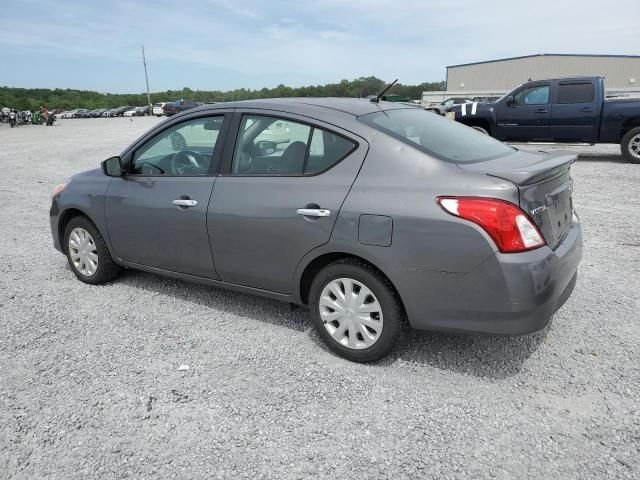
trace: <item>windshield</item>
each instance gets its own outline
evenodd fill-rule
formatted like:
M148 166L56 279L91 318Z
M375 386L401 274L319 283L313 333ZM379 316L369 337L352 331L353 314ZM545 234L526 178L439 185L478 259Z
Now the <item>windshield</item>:
M378 112L361 116L359 120L434 157L453 163L472 163L499 157L514 152L514 149L491 137L459 123L420 109L399 109Z

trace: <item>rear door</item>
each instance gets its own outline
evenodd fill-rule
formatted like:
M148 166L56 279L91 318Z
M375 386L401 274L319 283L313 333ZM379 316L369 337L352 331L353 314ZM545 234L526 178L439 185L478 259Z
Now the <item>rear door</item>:
M334 126L311 122L305 117L264 110L252 111L247 110L237 114L230 135L237 131L235 142L228 142L230 147L226 150L223 171L216 181L207 216L207 224L217 271L223 281L283 293L291 293L293 286L293 276L300 259L309 251L329 241L338 213L366 155L367 145L363 140ZM274 136L269 127L279 122L286 125L287 135Z
M495 136L501 140L544 141L550 139L551 86L550 82L540 82L526 85L514 92L510 101L503 101L497 104L496 109L497 123Z
M599 127L600 110L602 102L597 98L595 86L593 80L558 80L554 89L551 122L551 135L554 141L565 142L570 141L591 143L596 141Z

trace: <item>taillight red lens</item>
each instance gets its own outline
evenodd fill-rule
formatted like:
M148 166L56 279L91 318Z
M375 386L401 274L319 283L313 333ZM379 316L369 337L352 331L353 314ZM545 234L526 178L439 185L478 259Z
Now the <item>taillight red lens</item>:
M534 249L546 245L543 237L537 227L523 210L511 203L503 200L489 198L471 197L439 197L435 200L445 211L453 215L472 222L478 225L486 231L496 244L501 253L515 253Z

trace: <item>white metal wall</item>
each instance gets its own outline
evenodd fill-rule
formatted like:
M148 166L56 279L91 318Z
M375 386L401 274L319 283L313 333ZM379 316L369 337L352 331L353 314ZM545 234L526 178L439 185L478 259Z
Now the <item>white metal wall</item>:
M569 76L604 76L606 89L613 89L640 86L640 57L568 56L540 55L540 56L512 59L462 66L447 67L447 91L456 91L508 90L531 79L533 80Z

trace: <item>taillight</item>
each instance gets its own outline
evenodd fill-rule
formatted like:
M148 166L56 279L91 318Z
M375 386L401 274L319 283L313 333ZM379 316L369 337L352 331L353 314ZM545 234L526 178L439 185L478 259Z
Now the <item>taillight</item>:
M472 222L483 228L496 244L500 252L505 253L521 252L538 248L546 244L537 227L523 210L511 203L503 200L489 198L471 197L437 197L436 201L445 211L453 215Z

